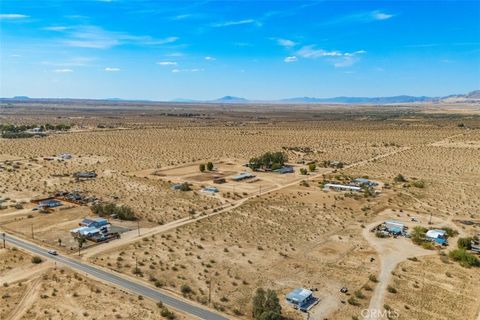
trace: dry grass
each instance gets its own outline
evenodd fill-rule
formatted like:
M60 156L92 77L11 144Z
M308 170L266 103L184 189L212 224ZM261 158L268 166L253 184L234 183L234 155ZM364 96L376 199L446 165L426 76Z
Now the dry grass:
M20 162L16 169L10 165L0 173L0 196L13 198L8 204L58 190L80 190L105 200L130 205L146 226L173 221L188 216L192 209L201 214L233 199L208 197L196 192L177 192L170 190L169 177L184 178L181 167L196 166L201 162L235 159L235 166L266 151L286 150L292 163L302 160L337 160L350 164L393 152L400 152L331 175L365 176L393 186L377 198L350 197L334 192L324 193L318 186L319 179L309 182L309 187L295 185L249 201L234 210L140 240L120 249L92 258L95 263L131 275L138 260L141 279L181 294L183 285L189 285L183 291L188 298L207 304L211 285L213 306L232 314L250 315L252 293L260 286L276 289L282 303L284 294L295 287L319 288L317 294L322 300L317 309L319 319L349 319L367 307L373 285L367 278L379 272L379 258L362 236L362 229L388 207L422 214L422 219L432 213L437 221L461 218L478 219L480 213L479 186L480 132L457 127L460 122L470 127L479 127L478 117L453 114L431 114L431 106L418 107L306 107L302 109L280 106L274 111L259 108L221 107L217 109L161 106L142 109L143 115L135 105L118 116L111 107L103 106L97 111L61 107L57 110L46 109L42 115L24 106L14 113L7 111L4 119L28 123L49 120L56 112L66 118L51 120L77 123L76 132L52 135L43 139L1 140L2 161L13 159ZM391 285L398 290L397 294L388 294L386 303L411 319L423 314L438 317L435 308L456 319L443 303L453 310L457 305L446 300L462 300L470 315L474 314L475 301L464 297L473 284L478 287L479 275L469 270L463 274L457 265L438 263L438 256L401 264ZM41 282L50 298L39 300L30 310L28 316L38 318L114 317L121 312L133 318L154 318L158 315L147 302L66 272L50 274ZM60 213L49 216L6 216L15 209L0 210L0 223L28 237L28 221L40 229L38 235L51 244L58 237L68 237L66 231L79 216ZM448 278L428 272L429 288L441 287L438 296L432 296L422 308L416 289L406 290L429 265L454 275ZM69 175L79 170L94 170L100 175L94 180L76 183ZM42 160L46 157L64 152L74 153L74 159L63 162ZM366 297L356 299L358 307L346 302L358 290ZM301 314L284 305L284 312L293 318L302 318ZM399 172L408 178L407 184L392 182ZM160 179L143 173L157 171L170 173ZM406 185L418 180L425 181L425 189ZM309 147L313 152L294 152L288 148ZM203 185L203 177L193 172L189 177ZM107 311L98 308L105 300L113 304ZM117 129L94 129L100 122ZM339 293L341 286L348 286L351 296ZM281 185L286 182L271 180L271 185ZM199 113L194 116L182 116L182 112ZM66 299L53 298L54 287L58 296ZM473 228L465 228L464 233L471 233ZM141 304L135 311L130 306Z
M405 261L396 268L391 286L398 291L394 294L390 293L386 295L386 303L399 313L398 319L443 319L447 320L475 319L478 311L478 298L480 294L480 278L476 269L468 269L461 267L458 263L448 262L443 262L440 255L419 258L418 262L412 261Z

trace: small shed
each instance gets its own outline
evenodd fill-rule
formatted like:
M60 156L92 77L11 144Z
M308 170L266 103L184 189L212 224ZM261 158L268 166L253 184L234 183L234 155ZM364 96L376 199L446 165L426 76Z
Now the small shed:
M74 177L80 179L92 179L97 177L97 176L96 172L92 171L87 171L83 172L78 172L74 174Z
M237 175L232 177L232 180L237 181L239 181L255 177L255 175L248 172L243 172Z
M304 288L296 288L289 292L286 296L286 301L291 304L295 308L299 309L303 311L307 311L314 305L318 302L318 299L314 297L312 291Z
M72 159L72 155L69 153L63 153L58 156L58 157L64 160L67 160Z
M49 200L45 200L38 203L38 207L47 208L51 208L61 206L63 205L62 202L59 201L55 199L47 199Z
M385 226L388 232L390 233L400 235L398 234L403 234L404 230L405 230L405 226L404 224L397 221L386 221L385 224Z
M282 174L291 173L295 172L294 171L293 167L291 166L284 166L278 169L274 170L274 172Z
M357 178L352 181L355 185L359 186L363 186L372 187L378 186L378 183L375 182L365 178Z
M215 193L219 192L218 188L214 187L206 187L202 189L202 192L211 193Z
M328 183L324 185L324 190L328 190L332 189L338 191L351 191L359 192L363 190L360 187L347 185L335 184Z
M182 184L180 183L174 183L176 184L172 184L170 188L172 190L180 190L182 188Z
M429 240L437 243L441 245L447 245L446 232L445 230L435 229L431 229L433 230L428 230L425 236Z

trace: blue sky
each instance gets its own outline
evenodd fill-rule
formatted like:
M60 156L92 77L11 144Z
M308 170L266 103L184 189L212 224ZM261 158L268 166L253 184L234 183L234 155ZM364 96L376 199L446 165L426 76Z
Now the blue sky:
M212 99L227 95L241 96L251 99L274 99L303 96L325 97L340 96L386 96L402 94L438 96L480 89L480 1L474 1L231 1L194 1L102 0L77 1L67 0L0 0L0 96L27 95L33 97L110 98L169 100L177 98Z

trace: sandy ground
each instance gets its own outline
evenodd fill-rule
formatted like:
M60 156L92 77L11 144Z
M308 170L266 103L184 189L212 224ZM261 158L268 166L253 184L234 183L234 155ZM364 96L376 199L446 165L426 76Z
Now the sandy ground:
M0 140L0 199L4 199L0 213L0 226L28 239L33 225L36 241L49 247L56 246L60 237L66 254L74 244L68 232L89 210L85 207L60 210L48 215L31 212L29 199L56 191L78 190L107 201L131 206L141 219L140 237L134 227L119 240L85 249L82 258L130 276L137 260L142 274L137 279L181 295L182 284L192 288L184 297L206 305L211 287L212 308L249 319L252 295L257 287L273 288L279 295L285 315L293 319L303 319L307 316L294 310L284 302L283 296L294 287L316 288L320 303L310 312L313 319L348 319L361 316L362 309L390 306L404 319L442 318L442 311L452 319L458 319L446 309L458 307L453 301L463 300L469 320L478 317L478 305L467 293L478 289L478 270L465 270L453 262L445 263L435 251L426 251L413 245L406 239L376 239L368 231L371 224L387 217L406 220L415 215L424 226L432 216L435 227L452 226L463 236L476 234L480 228L458 224L456 220L480 220L479 192L480 120L475 114L477 107L444 105L432 117L433 106L405 106L382 107L306 106L301 108L281 106L272 111L254 107L247 110L237 106L193 109L189 107L150 106L138 113L139 106L128 107L118 116L110 105L87 109L66 107L37 113L22 105L13 115L7 111L2 121L29 123L41 121L62 122L62 116L78 125L73 132L53 135L40 139ZM26 285L1 288L7 294L0 317L10 317L14 308L18 318L109 318L125 315L132 319L159 319L159 309L150 301L145 301L65 270L61 273L43 264L32 267L28 256L10 250L4 264L0 263L0 275ZM342 170L320 168L309 176L261 174L259 183L226 183L217 197L206 196L199 191L202 185L210 185L212 173L199 174L197 164L213 161L218 171L228 177L240 171L245 161L266 151L286 151L291 163L300 168L299 161L339 160L347 164ZM318 185L324 179L335 180L365 176L382 183L377 197L322 191ZM92 169L99 174L95 180L76 182L71 173ZM192 181L194 192L170 191L170 183ZM64 161L43 159L65 152L73 153L73 160ZM408 180L397 184L393 178L401 172ZM441 271L441 275L425 271L429 265ZM398 294L388 293L388 285L398 288ZM418 179L424 182L424 189L413 186ZM347 295L338 292L343 285L350 289ZM368 280L371 274L377 275L378 284ZM107 301L114 305L104 310L100 306ZM22 210L13 207L20 202L26 202ZM262 196L255 193L262 184ZM30 276L23 280L21 270ZM48 298L42 298L40 292L47 292ZM407 260L418 255L418 261Z
M161 309L152 301L127 293L58 266L51 262L45 261L35 265L31 261L31 256L19 250L9 248L0 250L0 259L3 270L0 274L0 279L3 285L0 289L0 294L2 301L0 308L0 318L7 320L32 319L67 319L103 318L110 319L114 318L121 319L159 319ZM193 319L175 311L177 319Z
M384 308L384 297L386 293L387 287L390 281L392 271L396 268L399 263L404 261L408 258L419 257L425 255L434 254L435 252L430 250L426 250L413 244L410 240L402 237L396 239L390 238L385 239L377 238L374 233L370 232L372 228L385 220L380 220L368 226L363 231L363 235L369 243L378 253L380 261L380 272L377 278L378 283L376 284L368 309L382 311ZM369 320L376 320L381 318L377 317L375 313L369 313L369 316L364 319Z

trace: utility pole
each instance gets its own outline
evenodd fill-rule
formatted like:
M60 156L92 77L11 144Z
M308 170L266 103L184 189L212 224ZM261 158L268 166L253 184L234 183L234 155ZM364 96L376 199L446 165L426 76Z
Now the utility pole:
M210 274L209 289L209 294L208 303L210 307L211 302L211 298L212 282L213 280L211 275Z
M6 239L6 234L4 233L2 234L3 238L3 247L5 250L6 246L6 241L5 237Z
M31 225L31 236L33 240L34 238L33 224L33 222Z
M430 211L430 216L429 223L427 224L431 225L432 223L432 211Z
M140 229L139 220L137 220L137 224L138 236L140 236Z
M136 255L135 257L135 264L136 262L135 271L135 275L138 276L138 259Z

